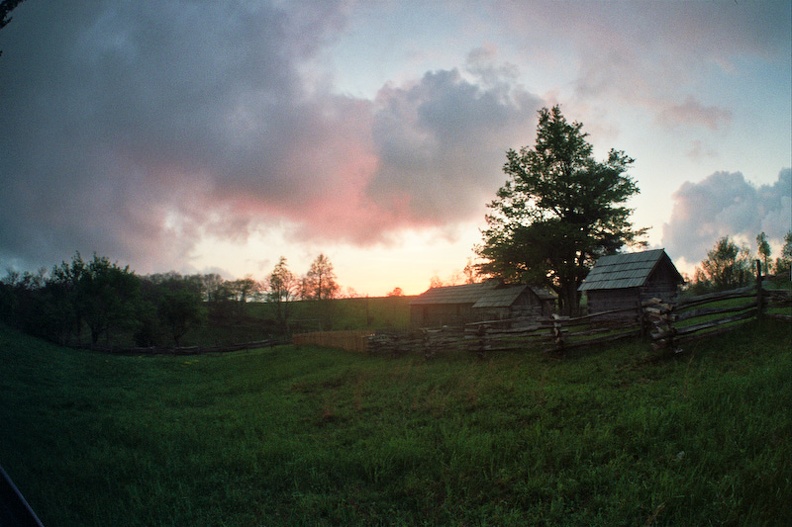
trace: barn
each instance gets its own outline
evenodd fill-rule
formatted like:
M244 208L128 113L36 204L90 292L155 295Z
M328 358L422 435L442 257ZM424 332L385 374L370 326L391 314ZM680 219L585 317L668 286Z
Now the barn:
M642 301L652 298L659 298L666 301L673 301L676 297L680 287L684 280L663 248L646 251L605 256L599 259L579 288L587 297L587 305L589 314L622 309L638 308Z
M512 319L510 318L549 316L555 309L556 294L542 288L519 284L509 285L494 279L480 283L431 288L411 301L411 322L414 327L433 327L447 325L460 325L475 321Z

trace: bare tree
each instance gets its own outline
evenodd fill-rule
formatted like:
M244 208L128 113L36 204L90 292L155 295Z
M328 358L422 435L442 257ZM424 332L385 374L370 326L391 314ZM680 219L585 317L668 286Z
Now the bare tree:
M274 304L278 323L283 333L288 333L289 302L293 301L298 289L298 282L296 276L288 269L286 257L281 256L279 261L267 279L267 300Z
M332 263L326 255L320 254L313 262L303 281L303 298L310 300L328 300L336 297L340 288L337 282Z

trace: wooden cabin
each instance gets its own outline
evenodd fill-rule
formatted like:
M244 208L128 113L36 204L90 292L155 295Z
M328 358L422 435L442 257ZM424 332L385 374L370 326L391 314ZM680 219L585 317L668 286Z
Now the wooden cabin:
M663 248L646 251L605 256L599 259L579 288L587 297L587 305L589 314L615 310L638 308L642 301L652 298L659 298L667 302L674 301L684 280Z
M414 327L456 326L477 321L550 316L555 309L556 295L542 288L524 285L507 285L495 279L482 283L432 288L417 297L411 301L411 322Z

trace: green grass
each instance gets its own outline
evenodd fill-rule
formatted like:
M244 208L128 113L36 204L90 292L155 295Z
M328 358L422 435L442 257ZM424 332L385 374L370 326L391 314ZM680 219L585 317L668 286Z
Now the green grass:
M792 331L788 324L766 320L729 335L686 345L686 353L675 358L653 356L645 343L633 342L599 350L581 350L560 361L537 353L499 353L482 362L468 355L387 359L319 349L286 347L222 355L190 357L116 357L55 347L0 327L0 461L47 526L449 525L790 525L792 486Z

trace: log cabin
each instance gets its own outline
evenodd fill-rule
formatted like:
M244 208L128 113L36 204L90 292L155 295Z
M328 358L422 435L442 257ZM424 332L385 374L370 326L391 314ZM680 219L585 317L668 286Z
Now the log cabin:
M411 301L411 322L414 327L460 326L470 322L489 320L500 320L549 316L555 311L556 297L554 292L538 287L521 284L506 284L498 280L490 280L481 283L431 288Z
M637 310L643 301L653 298L658 298L666 302L674 302L684 280L663 248L646 251L603 256L595 264L578 290L586 295L588 314L633 308Z

